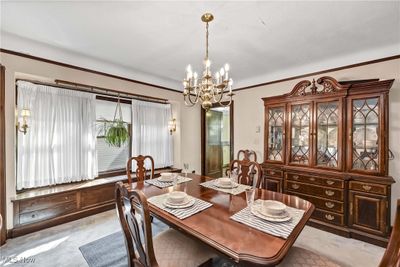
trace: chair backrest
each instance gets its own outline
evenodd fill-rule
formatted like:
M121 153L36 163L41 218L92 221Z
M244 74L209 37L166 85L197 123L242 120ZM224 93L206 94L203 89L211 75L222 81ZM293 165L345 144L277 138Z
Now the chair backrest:
M397 202L396 216L389 242L383 257L380 263L379 267L400 267L400 198Z
M152 157L148 155L144 156L140 155L135 157L131 157L127 162L126 171L128 179L128 183L132 183L131 171L132 167L132 161L135 160L136 162L136 172L135 170L136 176L138 181L143 181L146 179L146 175L147 171L145 167L145 159L149 159L151 163L151 175L150 179L154 179L154 161Z
M239 150L237 154L237 159L240 160L241 160L241 155L243 155L243 159L246 159L252 161L257 162L257 155L255 151L246 149L247 150ZM253 159L250 158L253 157Z
M249 185L254 185L258 188L261 188L262 184L262 169L260 165L256 162L245 158L246 159L240 160L235 160L231 161L230 166L230 171L231 175L234 171L237 173L239 183Z
M124 187L122 182L117 182L115 189L116 205L121 226L123 230L126 249L128 257L128 267L134 267L138 266L145 267L158 267L158 264L156 260L152 240L152 233L150 217L148 204L145 195L139 190L130 191L129 203L126 202L126 190ZM138 213L141 216L137 216Z

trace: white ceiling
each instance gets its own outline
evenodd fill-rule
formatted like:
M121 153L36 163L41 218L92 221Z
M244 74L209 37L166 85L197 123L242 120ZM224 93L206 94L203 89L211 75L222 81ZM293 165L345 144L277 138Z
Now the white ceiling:
M118 75L181 90L181 83L186 65L190 63L200 72L205 48L205 37L204 26L199 17L208 10L216 16L210 27L210 57L215 71L229 61L235 88L339 66L400 54L400 1L390 2L310 2L306 1L290 2L199 2L195 1L187 2L83 2L76 1L48 2L2 1L1 6L1 47Z

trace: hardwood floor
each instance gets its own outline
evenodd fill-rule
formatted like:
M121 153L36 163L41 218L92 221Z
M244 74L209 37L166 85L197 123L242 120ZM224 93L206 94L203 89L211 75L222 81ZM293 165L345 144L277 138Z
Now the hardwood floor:
M43 267L52 266L63 267L72 266L76 267L87 266L87 264L78 248L83 245L120 230L120 227L115 209L95 215L37 232L16 238L7 240L6 245L0 248L0 266L7 266L14 267L18 266ZM296 241L295 246L299 246L324 255L346 266L359 267L374 267L378 265L385 249L358 240L345 238L307 226ZM14 263L6 262L13 259Z

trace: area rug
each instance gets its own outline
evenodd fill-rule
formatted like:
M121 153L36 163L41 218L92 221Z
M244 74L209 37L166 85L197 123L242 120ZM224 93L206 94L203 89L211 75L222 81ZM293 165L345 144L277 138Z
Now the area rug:
M123 233L121 232L117 232L99 239L84 245L79 248L89 267L127 267L127 255L125 247ZM213 259L212 267L235 267L236 265L229 261L225 259L217 257ZM152 224L153 237L159 233L169 228L163 223L155 218Z
M127 255L125 247L123 233L120 231L104 237L79 247L79 249L89 266L90 267L127 267ZM155 236L159 233L169 228L160 221L154 218L152 225L153 236Z

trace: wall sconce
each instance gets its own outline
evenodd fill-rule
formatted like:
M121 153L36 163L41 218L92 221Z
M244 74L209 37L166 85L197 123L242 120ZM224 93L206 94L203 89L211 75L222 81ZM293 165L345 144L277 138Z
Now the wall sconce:
M171 135L172 135L172 133L176 131L176 119L174 118L170 120L169 120L168 124L168 128Z
M23 121L22 122L22 126L21 123L17 120L16 124L17 130L21 132L25 135L27 132L27 130L29 127L27 123L27 118L31 116L31 114L29 109L22 109L21 112L21 116ZM17 117L18 118L18 112L17 114L16 113Z

